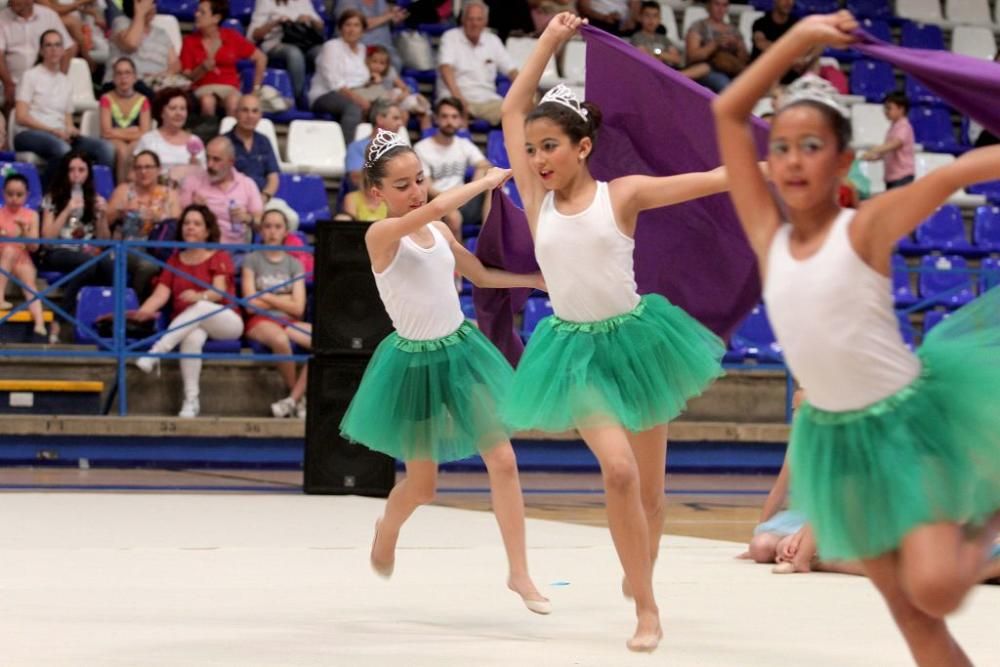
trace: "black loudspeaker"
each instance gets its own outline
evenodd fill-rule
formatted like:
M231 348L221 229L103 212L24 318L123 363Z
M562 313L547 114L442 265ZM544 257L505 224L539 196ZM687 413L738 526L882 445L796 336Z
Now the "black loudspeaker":
M304 492L311 494L343 494L383 497L387 497L395 482L395 459L344 439L340 436L339 425L359 385L369 359L365 356L347 354L312 358L309 363L304 480Z
M392 331L392 324L379 298L364 238L369 225L350 222L324 222L318 224L315 248L315 320L313 336L313 348L316 355L339 354L370 354L382 339Z

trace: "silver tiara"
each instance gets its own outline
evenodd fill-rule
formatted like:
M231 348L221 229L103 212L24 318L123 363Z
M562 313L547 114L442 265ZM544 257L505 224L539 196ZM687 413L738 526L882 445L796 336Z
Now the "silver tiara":
M371 146L366 163L366 167L371 167L389 151L394 148L402 146L404 147L408 146L406 143L398 134L379 128L375 136L371 142Z
M574 94L565 84L561 83L548 91L541 99L539 105L550 102L566 106L578 114L582 119L587 120L588 116L587 110L582 108L580 100Z
M836 98L837 91L829 82L818 77L806 76L797 80L788 86L782 100L779 111L797 102L810 101L824 105L832 109L845 118L850 118L847 110Z

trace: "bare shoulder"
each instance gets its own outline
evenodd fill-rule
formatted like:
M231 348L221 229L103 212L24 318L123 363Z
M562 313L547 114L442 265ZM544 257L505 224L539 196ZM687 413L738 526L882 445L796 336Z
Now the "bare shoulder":
M429 224L444 236L445 239L450 242L455 242L455 238L453 233L449 227L445 223L441 221L433 221Z

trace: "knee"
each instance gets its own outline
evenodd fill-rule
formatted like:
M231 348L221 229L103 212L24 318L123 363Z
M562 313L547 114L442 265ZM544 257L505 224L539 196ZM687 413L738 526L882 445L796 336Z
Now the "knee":
M201 330L197 329L193 331L181 341L180 348L183 353L200 353L202 350L206 339L204 334L198 335Z
M505 443L494 448L482 456L490 474L508 477L517 475L518 471L516 457L512 447L509 443Z
M436 477L425 480L417 481L415 479L411 491L415 502L421 505L426 505L432 503L436 498Z
M643 491L641 499L644 512L647 516L653 516L662 514L665 508L665 500L662 489L657 488L650 491Z
M960 607L964 597L965 590L962 582L958 577L948 574L936 574L921 573L907 577L906 588L909 597L914 606L927 615L936 618L941 619L954 612Z
M288 336L283 332L273 335L270 341L265 342L275 354L287 355L292 353L291 344Z
M749 545L748 552L752 560L762 564L775 562L776 558L776 554L777 536L769 533L761 533L753 537Z
M638 484L638 469L635 461L624 457L618 457L603 463L602 472L607 493L626 493L634 489Z

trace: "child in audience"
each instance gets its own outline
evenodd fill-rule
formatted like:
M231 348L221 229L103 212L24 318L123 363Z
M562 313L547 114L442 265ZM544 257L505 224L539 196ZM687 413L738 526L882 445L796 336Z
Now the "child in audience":
M39 238L39 218L36 212L25 207L29 189L27 178L19 174L9 174L4 183L4 203L0 210L0 236L11 238L21 237L30 238ZM6 271L25 284L22 290L26 299L32 299L37 292L37 271L29 253L37 251L38 246L15 243L1 243L0 248L0 310L9 310L14 306L4 298L8 280ZM47 332L44 319L41 301L36 299L28 307L34 323L33 339L43 343L47 341Z
M891 124L883 144L870 149L862 155L862 159L869 161L883 160L885 184L887 190L912 183L915 177L914 147L915 143L913 128L908 119L909 102L905 95L895 91L887 97L884 103L884 111Z

